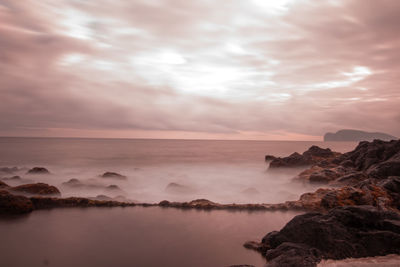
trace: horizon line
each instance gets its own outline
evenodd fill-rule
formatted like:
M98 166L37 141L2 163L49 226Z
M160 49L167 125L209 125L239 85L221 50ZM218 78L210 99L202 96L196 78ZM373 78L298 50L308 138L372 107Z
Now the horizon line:
M30 138L47 139L45 138L54 139L99 139L122 140L170 140L193 141L244 141L267 142L276 142L274 141L281 142L327 142L323 140L285 140L251 139L215 139L181 138L182 139L174 138L137 138L131 137L133 138L125 137L75 137L61 136L63 137L57 136L0 136L0 138ZM351 141L343 141L346 142L353 142Z

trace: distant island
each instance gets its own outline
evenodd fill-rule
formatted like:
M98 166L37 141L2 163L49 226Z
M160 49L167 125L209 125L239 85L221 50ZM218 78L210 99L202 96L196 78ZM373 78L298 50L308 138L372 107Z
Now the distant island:
M345 130L340 130L335 133L326 133L324 136L324 141L372 141L375 139L379 139L384 141L397 140L398 138L385 133L375 132L368 132L357 130L353 130L347 129Z

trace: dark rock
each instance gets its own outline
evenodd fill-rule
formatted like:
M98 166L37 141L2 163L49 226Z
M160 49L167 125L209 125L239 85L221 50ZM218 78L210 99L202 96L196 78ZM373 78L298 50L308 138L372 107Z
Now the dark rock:
M0 170L0 172L8 174L12 174L20 170L16 167L1 167Z
M109 178L114 179L125 180L127 177L123 175L113 172L106 172L101 175L102 178Z
M380 256L394 253L399 255L400 251L400 215L394 212L387 211L383 211L371 206L348 206L332 209L328 214L310 213L296 216L289 222L278 232L271 232L264 237L260 246L264 246L267 252L264 254L272 266L314 266L323 258L330 259L342 259L350 257L357 258L371 256ZM297 261L297 265L293 264Z
M118 207L135 206L135 203L126 203L115 201L106 201L94 200L86 198L75 197L65 198L38 197L31 197L30 199L34 205L34 209L47 209L51 208L70 207Z
M284 168L299 167L306 166L310 165L314 163L311 158L305 157L296 152L287 157L281 158L277 158L271 161L269 167L272 168L279 168L286 167Z
M5 183L1 181L0 182L0 189L4 188L8 188L9 186Z
M318 172L314 173L312 173L309 177L309 182L312 183L317 183L326 184L334 180L339 177L339 174L336 172L332 170L328 169L324 169Z
M276 158L272 160L269 166L270 168L295 167L302 167L312 165L321 162L325 166L329 166L330 162L329 161L340 154L336 152L332 152L329 148L323 149L317 146L311 146L308 150L300 154L296 152L287 157L282 157Z
M61 196L61 194L59 190L55 187L44 183L36 183L34 184L27 184L9 188L9 190L13 192L14 193L22 193L30 195L42 195L57 196Z
M14 176L10 177L6 177L1 179L3 181L5 181L11 183L12 185L19 184L24 184L33 183L34 181L30 179L21 178L20 176Z
M62 184L62 185L74 187L78 187L83 186L83 185L80 180L76 179L77 178L73 178L69 180L70 181L64 182Z
M193 191L192 189L186 186L176 183L172 182L167 185L165 189L167 192L174 193L189 193Z
M319 157L326 158L334 156L334 153L328 148L324 149L317 146L313 145L307 151L303 152L303 156L308 157Z
M4 190L0 190L0 214L19 214L31 212L33 209L33 205L30 199L26 197L13 195L8 192Z
M276 159L276 157L272 155L266 155L265 157L265 161L271 161L275 159Z
M46 168L42 167L35 167L33 168L29 170L28 170L27 174L50 174L50 173Z

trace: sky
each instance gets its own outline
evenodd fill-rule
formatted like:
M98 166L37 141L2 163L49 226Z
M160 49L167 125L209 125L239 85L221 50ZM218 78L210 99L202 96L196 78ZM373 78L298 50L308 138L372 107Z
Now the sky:
M95 0L40 0L0 0L0 136L143 138L281 140L322 140L323 133L346 129L355 129L384 132L400 137L400 1L374 0L319 1L301 0Z

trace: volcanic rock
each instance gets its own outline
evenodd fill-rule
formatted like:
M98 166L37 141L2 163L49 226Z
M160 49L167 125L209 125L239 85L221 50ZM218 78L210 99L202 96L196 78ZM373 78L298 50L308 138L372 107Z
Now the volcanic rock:
M118 173L112 172L106 172L101 175L102 178L107 178L114 179L125 180L127 177Z
M34 184L27 184L9 188L9 190L13 192L14 193L22 193L30 195L58 196L62 196L59 190L54 186L49 185L44 183L36 183Z
M29 170L28 170L27 174L50 174L50 173L46 168L42 167L35 167L33 168Z
M322 258L329 259L342 259L350 257L357 258L361 257L385 255L395 253L400 254L400 215L394 212L380 210L371 206L348 206L333 209L326 214L316 213L308 213L296 216L282 228L279 232L275 231L268 234L263 238L259 246L253 246L264 255L267 259L268 266L315 266Z
M30 199L26 197L13 195L8 192L4 190L0 190L0 214L19 214L31 212L34 208L32 203Z

